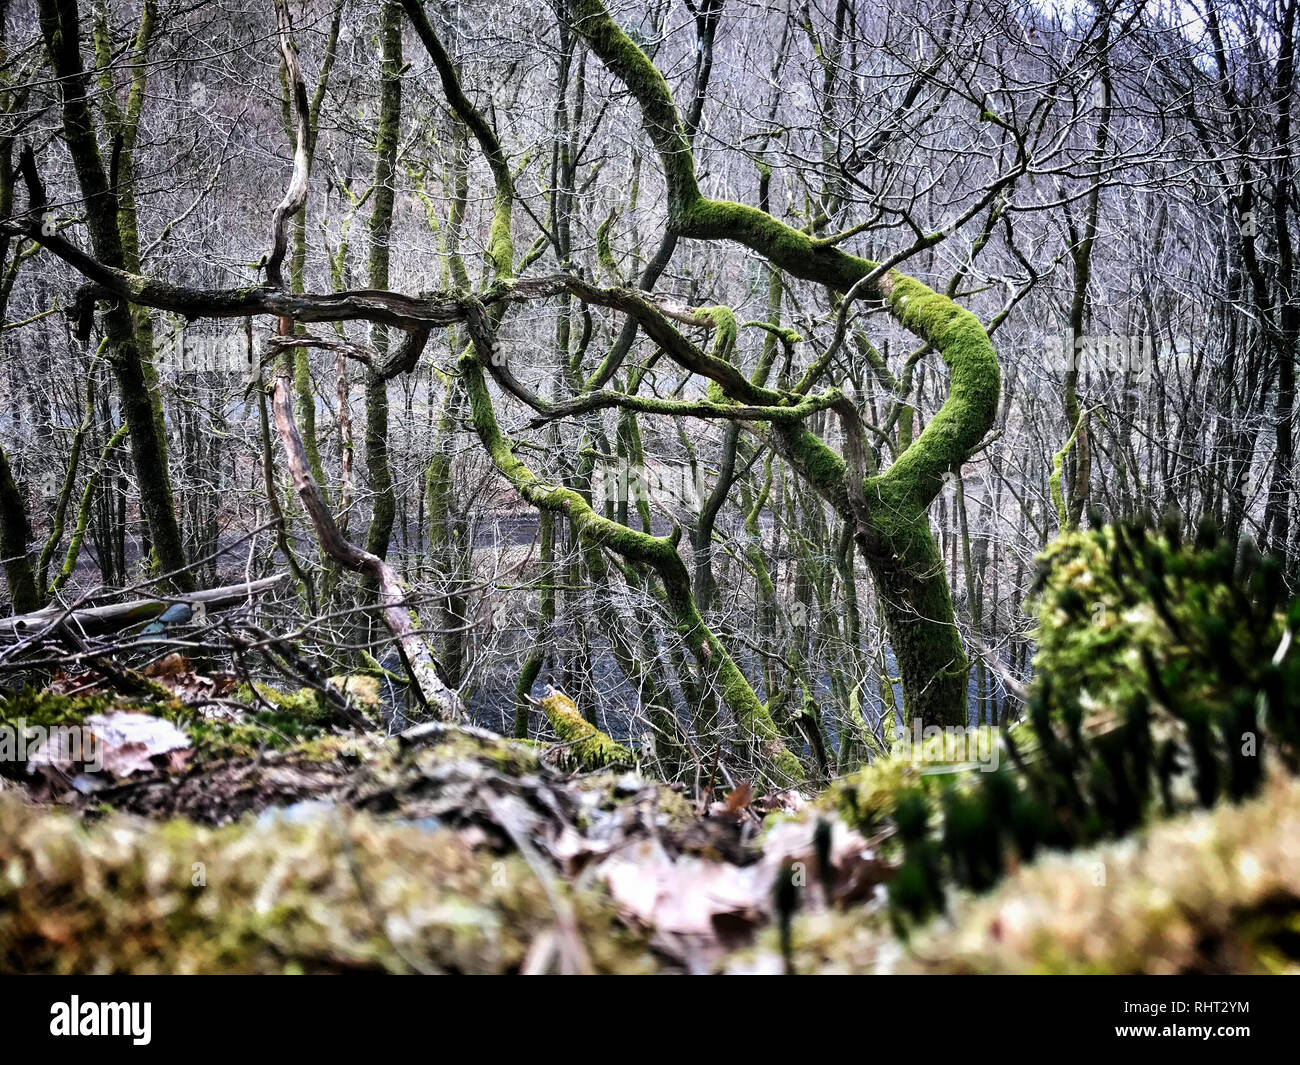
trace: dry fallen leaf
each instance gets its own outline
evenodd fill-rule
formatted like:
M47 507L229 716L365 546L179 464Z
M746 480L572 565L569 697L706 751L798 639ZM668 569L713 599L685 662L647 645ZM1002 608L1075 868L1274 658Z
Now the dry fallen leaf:
M103 715L93 715L85 719L98 748L103 772L114 777L124 777L138 771L152 771L159 768L177 769L188 757L191 742L186 734L168 721L151 715L118 711Z
M599 871L616 903L632 918L661 932L715 939L721 929L736 922L754 925L762 924L769 884L758 877L759 866L742 867L682 854L675 861L655 839L645 839L625 847L601 863Z
M731 791L724 803L724 809L727 814L738 816L747 808L752 800L754 793L753 783L747 780L742 782Z
M143 671L145 676L160 679L173 677L192 672L191 662L186 656L178 652L174 652L148 665Z
M184 704L201 703L228 695L238 685L235 677L229 673L217 672L210 676L196 672L190 659L179 653L171 653L147 666L143 671L145 675L159 682Z

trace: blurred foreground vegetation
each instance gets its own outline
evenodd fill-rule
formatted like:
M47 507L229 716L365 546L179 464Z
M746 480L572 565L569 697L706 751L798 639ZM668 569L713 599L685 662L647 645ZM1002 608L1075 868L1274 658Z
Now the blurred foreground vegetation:
M51 972L575 972L714 971L1284 972L1300 968L1300 783L1294 778L1300 685L1292 642L1300 608L1286 601L1277 567L1250 550L1235 551L1205 527L1195 543L1132 525L1066 535L1043 556L1035 594L1039 653L1022 723L1001 737L995 771L962 769L942 737L918 748L901 734L893 750L818 795L756 795L750 786L705 783L695 796L638 775L625 748L584 727L567 696L548 696L555 743L514 742L481 730L429 723L390 740L346 725L350 713L378 714L375 684L338 678L347 714L312 694L245 688L231 694L246 710L215 720L185 703L194 678L180 661L153 673L160 691L127 699L104 687L76 695L28 691L7 701L0 719L58 725L140 710L172 724L190 743L116 779L68 766L8 775L0 799L0 969Z

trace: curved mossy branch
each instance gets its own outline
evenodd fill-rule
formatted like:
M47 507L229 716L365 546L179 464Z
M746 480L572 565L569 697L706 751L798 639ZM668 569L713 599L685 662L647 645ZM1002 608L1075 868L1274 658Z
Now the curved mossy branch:
M693 149L666 81L651 61L618 27L600 0L569 0L576 27L607 67L630 90L640 106L645 129L660 156L666 180L670 229L686 238L734 240L760 253L789 274L846 292L865 281L866 295L879 300L902 325L938 350L950 370L950 395L923 432L881 478L883 500L887 505L902 504L913 518L922 513L941 488L944 474L962 463L995 421L1001 374L992 346L980 320L945 296L896 270L880 270L878 264L819 241L748 205L705 198L697 183Z
M709 351L710 358L720 362L731 363L738 338L739 326L734 313L728 306L711 306L697 309L693 316L696 324L703 325L713 330L713 342ZM710 383L708 390L709 398L720 402L726 396L718 383Z
M707 0L694 9L696 29L696 64L692 89L692 100L685 119L685 129L688 139L693 140L702 118L713 68L714 43L722 9L721 0ZM605 359L585 384L585 390L590 391L603 388L619 370L631 349L638 330L637 321L627 320ZM678 243L678 235L670 229L663 233L659 246L647 262L639 278L638 287L647 292L652 290L669 264ZM634 209L638 196L638 179L634 178L628 210Z
M567 276L565 280L566 288L584 302L618 311L635 319L647 337L684 368L708 378L720 386L722 395L737 402L760 406L782 406L798 402L802 398L754 384L728 359L735 342L735 318L729 308L689 308L658 302L647 293L627 288L602 288L575 276ZM706 353L686 338L673 324L673 320L689 325L717 328L717 322L722 321L721 339L715 341L712 352ZM715 389L709 398L716 402L720 395Z
M773 444L845 518L861 517L866 505L861 475L874 471L869 464L869 452L860 443L861 421L850 400L835 389L813 398L756 385L726 358L734 348L736 329L734 314L726 307L693 308L657 303L646 293L623 288L600 288L570 274L563 279L566 288L584 302L618 310L636 319L645 334L679 365L710 380L709 400L690 403L631 396L626 393L597 393L556 404L543 399L521 384L501 360L486 323L483 306L472 299L464 300L465 317L488 371L503 388L542 414L538 421L603 406L616 406L653 413L686 414L702 417L720 416L743 422L767 421L776 427ZM798 423L820 409L835 409L845 427L849 463L828 447L822 439ZM720 335L706 354L673 326L673 320L693 325L713 326ZM513 291L514 282L496 288Z
M639 104L644 126L661 159L667 187L669 229L683 238L736 241L759 253L785 273L882 304L900 324L938 351L950 370L949 396L923 431L883 474L868 477L857 500L857 485L845 486L845 471L857 481L857 462L847 464L804 428L775 427L773 443L841 514L855 519L857 542L872 569L911 713L928 723L965 723L964 689L967 663L957 631L942 560L929 526L927 509L943 485L944 476L964 463L995 421L1001 376L989 337L978 319L946 296L895 270L849 253L784 224L765 211L742 204L708 199L699 189L692 148L666 80L650 60L618 27L600 0L568 0L575 25L612 74L625 84ZM703 369L732 398L752 403L750 383Z
M539 413L534 426L559 418L611 407L656 414L751 421L796 422L819 410L843 407L843 394L835 389L810 397L765 388L750 382L729 360L734 349L738 328L734 314L728 307L688 308L661 305L640 291L623 288L600 288L571 275L533 281L550 289L559 285L584 302L618 310L637 320L644 332L680 365L711 380L709 399L700 401L666 400L611 391L588 392L559 402L548 401L522 383L503 360L482 318L488 306L469 297L459 302L464 316L484 349L483 365L504 390ZM715 338L709 353L702 351L675 328L671 319L715 329ZM504 300L522 292L522 284L506 283L490 290Z
M603 289L571 276L567 285L582 300L620 311L636 318L646 334L679 366L710 379L710 399L698 405L698 416L709 416L712 410L726 410L731 418L740 421L764 420L774 425L773 445L846 517L854 516L851 500L862 497L860 482L850 485L846 479L850 466L821 439L798 423L815 409L834 409L841 416L849 441L857 440L860 421L851 403L836 389L815 397L805 397L763 386L750 380L733 364L715 353L730 353L734 344L734 317L728 308L687 308L657 304L645 294L626 289ZM710 352L702 351L673 326L672 319L695 325L723 325ZM864 451L859 467L870 473ZM633 402L625 394L623 403Z
M750 406L710 400L686 401L636 395L613 391L603 391L581 395L565 400L550 402L535 396L527 402L540 412L529 423L529 428L536 428L556 419L578 415L601 409L616 408L635 412L670 416L735 421L788 422L803 419L819 411L837 407L845 397L837 388L820 395L810 397L792 406ZM513 389L507 389L519 398L519 394Z
M693 596L689 573L677 550L674 538L663 538L636 531L599 515L576 490L543 482L516 456L510 440L502 434L492 405L479 355L465 354L459 361L462 382L470 399L471 418L481 441L496 467L527 502L566 517L579 537L597 547L611 549L631 562L653 568L663 585L664 601L679 635L706 673L716 676L724 699L746 739L755 744L766 774L774 785L782 786L804 779L799 759L785 747L765 705L759 700L740 669L700 616Z

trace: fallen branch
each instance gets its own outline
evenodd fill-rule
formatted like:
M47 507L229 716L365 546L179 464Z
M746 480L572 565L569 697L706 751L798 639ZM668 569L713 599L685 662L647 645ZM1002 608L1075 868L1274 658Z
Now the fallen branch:
M108 632L155 619L174 604L181 603L196 607L215 609L246 601L249 597L269 589L283 579L284 573L258 580L163 598L142 599L100 606L68 608L59 604L37 611L0 620L0 640L23 638L42 629L53 631L69 629L88 634Z
M383 619L391 631L420 701L441 719L456 721L463 715L458 693L443 682L428 644L419 633L420 626L407 605L407 593L391 567L382 558L351 543L341 534L324 494L313 473L294 417L292 387L293 364L287 354L288 347L281 347L272 398L273 418L287 459L293 483L325 554L346 568L367 577L378 586ZM282 249L287 243L286 229L289 218L303 205L295 190L309 163L304 133L309 121L302 71L295 59L289 23L281 5L279 31L291 87L297 135L293 178L286 196L273 215L273 249ZM294 317L282 313L278 319L279 344L289 344L295 328ZM277 288L282 288L279 272L268 270L268 277Z
M370 577L378 585L383 617L408 665L419 695L443 720L458 720L462 715L461 702L456 692L445 684L438 674L436 662L427 644L419 634L406 603L407 593L391 567L382 559L348 541L340 532L323 494L310 469L304 445L293 415L291 364L282 357L275 381L272 403L274 421L284 449L295 489L312 523L319 542L326 555L351 571Z

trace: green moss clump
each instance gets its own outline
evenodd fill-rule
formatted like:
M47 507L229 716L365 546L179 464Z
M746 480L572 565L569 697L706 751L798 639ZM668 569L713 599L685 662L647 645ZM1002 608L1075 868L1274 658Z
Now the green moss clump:
M378 712L383 702L381 691L381 678L376 675L359 673L345 676L331 677L329 681L330 686L366 710Z
M1300 854L1294 843L1300 836L1300 783L1280 780L1252 803L1191 815L1151 828L1136 847L1131 842L1114 843L1066 856L1056 854L1026 868L990 898L961 901L954 909L955 932L932 930L920 937L910 966L919 970L1072 973L1300 973L1295 931L1300 918Z
M418 750L406 757L418 759L427 756L441 761L463 759L473 759L510 776L521 776L538 772L542 764L538 745L533 741L498 736L483 730L458 728L431 722L418 727L422 732L386 745L396 754L412 743L419 744Z
M303 741L311 741L322 736L320 730L304 727L294 719L270 712L251 712L247 717L237 721L203 721L189 723L186 727L199 760L254 756L264 750L286 750Z
M313 689L305 688L293 693L285 693L264 684L256 684L256 693L245 684L235 692L235 699L251 704L237 720L211 720L187 711L181 722L193 741L197 756L202 759L250 757L263 750L286 750L295 745L323 738L334 719L334 711L326 699Z
M645 972L654 966L642 942L617 924L607 900L554 883L544 887L522 858L475 850L456 833L390 825L336 808L306 808L212 831L177 820L160 825L114 814L88 829L73 816L38 810L0 794L0 971L59 973L272 973L412 972L487 973L519 971L535 942L554 929L556 896L573 909L581 956L572 967L600 972Z
M889 889L900 931L944 908L950 887L987 891L1017 862L1028 861L1044 849L1073 850L1124 837L1159 817L1252 796L1266 780L1266 764L1295 772L1300 731L1300 660L1290 635L1300 627L1300 603L1287 604L1279 565L1248 550L1240 558L1206 526L1195 544L1184 544L1174 523L1159 533L1128 524L1066 535L1045 554L1033 601L1039 613L1039 647L1028 705L1028 727L1005 732L995 771L950 776L930 775L923 768L942 760L943 751L914 750L880 761L833 787L825 800L860 828L892 820L903 859Z
M30 727L38 726L44 728L82 724L86 717L110 712L119 701L101 691L79 695L64 695L27 687L0 701L0 723L10 725L23 722Z
M662 827L683 830L698 822L698 813L693 802L681 792L653 780L613 769L610 771L574 778L573 784L595 808L608 811L614 810L628 802L644 802L648 791L654 791L654 808L663 818Z
M816 808L833 810L849 825L866 834L878 831L893 814L896 803L904 796L920 790L930 799L936 798L955 781L967 781L970 777L952 778L944 772L956 763L944 747L945 737L940 735L923 741L918 751L898 743L889 754L880 757L853 773L834 782L816 801Z
M316 689L304 688L288 694L265 684L256 684L254 693L247 684L241 687L236 694L236 698L256 703L258 696L281 712L309 725L326 723L332 717L332 709L326 699Z
M636 759L631 751L585 720L577 710L573 700L562 692L554 691L541 700L542 708L565 749L564 761L583 770L601 769L613 765L634 766Z
M1198 545L1186 545L1136 527L1107 526L1090 532L1071 532L1053 543L1039 559L1040 573L1030 602L1037 616L1035 670L1037 692L1050 688L1058 713L1090 715L1111 712L1152 689L1150 665L1154 664L1173 701L1225 705L1233 690L1260 684L1283 631L1281 572L1273 561L1254 558L1248 548L1238 569L1233 548L1207 529Z
M951 894L947 917L918 928L906 942L899 942L884 914L857 909L810 912L796 919L793 930L793 966L799 973L1060 973L1083 974L1300 973L1295 931L1300 913L1300 781L1277 779L1254 801L1184 815L1149 827L1135 840L1109 842L1067 854L1046 854L1014 871L994 891L982 896ZM733 955L720 967L729 972L781 972L782 963L776 930L771 930L752 949Z
M296 758L315 763L326 764L342 761L359 761L372 756L375 740L371 737L328 735L299 740L286 749L286 754L291 758Z
M596 236L597 260L603 274L607 276L613 283L620 285L624 284L624 280L611 246L610 237L610 231L617 219L620 210L615 207L598 226Z

